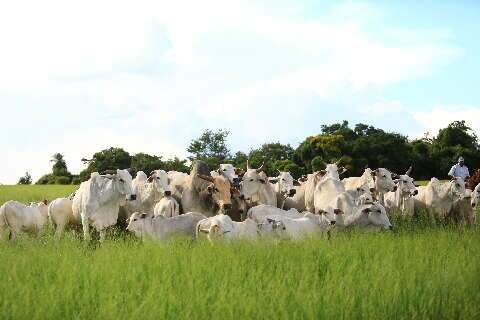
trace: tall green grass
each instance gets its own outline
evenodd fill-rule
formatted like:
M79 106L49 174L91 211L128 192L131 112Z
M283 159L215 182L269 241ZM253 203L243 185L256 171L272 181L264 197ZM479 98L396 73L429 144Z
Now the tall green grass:
M480 234L476 230L440 225L433 227L426 221L410 221L395 219L396 231L378 234L351 232L333 234L331 239L321 238L299 241L269 241L209 244L208 242L177 239L165 244L143 243L125 234L111 236L102 246L96 242L88 244L69 234L59 244L53 241L50 232L38 240L23 234L17 243L0 242L0 319L265 319L480 319Z

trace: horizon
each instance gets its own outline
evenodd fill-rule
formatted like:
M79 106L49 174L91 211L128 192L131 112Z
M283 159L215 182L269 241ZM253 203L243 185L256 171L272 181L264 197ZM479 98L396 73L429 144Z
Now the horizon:
M476 12L480 12L480 3L465 1L387 3L367 1L327 1L319 4L314 1L289 2L207 1L201 3L140 1L131 6L113 2L56 3L52 2L28 3L29 10L25 10L25 2L19 1L7 4L0 14L0 31L5 49L0 52L0 102L3 112L0 146L7 156L0 159L0 184L14 184L28 170L35 180L51 170L50 157L57 152L64 154L70 171L77 173L85 167L80 160L109 147L121 147L132 154L142 152L161 156L186 158L188 144L206 129L225 129L231 132L228 141L230 150L246 152L264 143L275 142L296 146L308 136L320 133L320 126L346 120L352 125L361 122L391 132L397 132L415 140L427 132L432 136L455 120L464 120L476 133L480 133L480 93L478 89L480 64L480 44L475 37L480 31Z

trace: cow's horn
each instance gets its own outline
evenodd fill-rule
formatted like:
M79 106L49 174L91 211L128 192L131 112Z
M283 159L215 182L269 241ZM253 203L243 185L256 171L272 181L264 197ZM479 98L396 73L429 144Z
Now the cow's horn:
M265 162L264 160L262 164L260 167L261 168L256 169L257 173L259 173L263 171L264 170Z
M202 179L210 182L214 183L215 179L213 177L199 174L197 176Z
M250 168L249 163L249 159L247 159L247 164L246 162L247 168L248 171Z
M407 177L408 175L409 177L412 172L412 168L413 170L412 166L410 166L406 173Z

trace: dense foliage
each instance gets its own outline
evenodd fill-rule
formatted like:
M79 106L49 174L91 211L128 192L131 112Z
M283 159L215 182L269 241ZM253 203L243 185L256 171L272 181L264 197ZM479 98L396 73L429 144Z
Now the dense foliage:
M241 151L232 153L227 144L229 132L225 130L205 130L198 139L192 140L187 150L190 154L189 160L200 159L206 162L212 170L222 163L231 163L242 169L246 169L248 158L251 167L259 167L265 162L266 173L271 176L276 175L278 170L291 172L295 178L313 171L324 169L324 162L334 162L340 160L348 169L346 176L360 176L366 166L373 168L384 167L398 173L404 173L412 164L414 178L421 180L430 179L431 177L446 178L449 170L460 155L464 156L472 174L480 165L480 151L478 137L463 121L455 121L439 131L437 136L430 138L427 134L424 138L409 141L407 137L394 132L388 132L360 122L352 128L347 121L327 125L321 125L320 134L308 137L296 148L276 142L266 143L246 153ZM37 182L42 184L75 183L88 179L92 172L121 168L130 168L134 171L143 171L147 173L159 168L184 172L190 171L186 160L178 158L163 160L161 156L140 153L132 155L120 148L111 148L95 153L90 160L84 159L87 166L77 178L69 173L61 154L54 155L52 173L43 177Z
M28 185L32 184L32 178L28 170L22 178L21 176L18 182L19 185Z

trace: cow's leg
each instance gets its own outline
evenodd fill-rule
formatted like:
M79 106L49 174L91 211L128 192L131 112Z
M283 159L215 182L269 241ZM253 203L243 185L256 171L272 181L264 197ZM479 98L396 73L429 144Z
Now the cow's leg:
M11 241L15 241L16 239L16 233L13 229L9 228L9 240Z
M99 231L100 235L100 242L104 242L106 237L106 229L103 229Z
M57 224L54 236L54 238L57 242L58 241L60 240L65 227L65 224L61 223L62 224Z
M88 218L82 215L82 223L84 236L84 240L86 241L90 241L91 237L90 238L89 223Z

